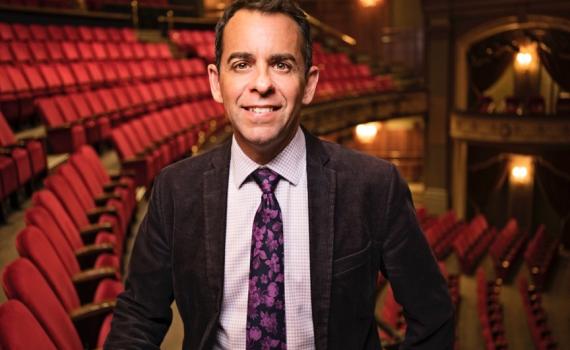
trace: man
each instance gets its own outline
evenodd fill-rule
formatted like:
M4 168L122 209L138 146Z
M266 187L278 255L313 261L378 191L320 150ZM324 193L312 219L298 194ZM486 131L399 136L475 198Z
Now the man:
M162 171L155 183L147 215L142 224L133 251L125 293L119 299L106 349L157 349L171 321L170 303L175 299L184 323L184 349L380 349L374 315L376 275L379 270L390 280L398 302L403 305L408 326L404 347L411 349L451 349L453 342L453 312L445 282L418 226L407 186L391 164L319 140L300 128L300 107L311 102L319 76L318 68L312 65L309 26L302 11L289 0L238 0L227 9L216 29L216 64L208 67L213 98L223 104L234 131L233 139L208 153L179 162Z

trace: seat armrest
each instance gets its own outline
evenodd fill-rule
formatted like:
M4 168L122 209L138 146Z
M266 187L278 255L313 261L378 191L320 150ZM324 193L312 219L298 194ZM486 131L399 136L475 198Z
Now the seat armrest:
M117 180L114 180L103 185L103 188L105 192L111 192L118 187L123 188L128 188L128 185ZM117 198L119 197L118 195Z
M120 173L114 174L110 174L109 177L110 177L112 181L118 181L123 177L128 177L134 180L135 174L131 171L126 169L122 169Z
M96 347L99 333L102 324L106 316L112 313L116 305L116 300L109 300L107 301L103 301L99 303L92 303L84 305L71 311L69 315L77 330L81 340L87 349Z
M83 227L80 231L81 237L84 243L87 244L93 243L97 234L101 231L105 231L113 234L113 229L111 223L105 222L106 223L93 224Z
M73 124L65 123L54 126L48 126L47 128L47 132L58 131L70 129Z
M112 193L104 193L94 198L96 204L100 206L104 205L108 200L112 199L116 199L120 200L121 198L118 194Z
M102 268L96 268L82 271L72 276L72 280L82 305L93 301L95 292L100 282L104 279L117 279L117 271L111 267L104 267Z
M96 222L99 218L101 215L108 214L117 216L117 211L115 208L108 206L100 206L92 209L87 212L87 215L90 222Z
M80 248L75 251L75 255L78 261L81 268L84 269L93 267L98 256L102 254L109 253L111 254L114 253L114 245L110 243L104 243L102 244L96 244L86 245Z

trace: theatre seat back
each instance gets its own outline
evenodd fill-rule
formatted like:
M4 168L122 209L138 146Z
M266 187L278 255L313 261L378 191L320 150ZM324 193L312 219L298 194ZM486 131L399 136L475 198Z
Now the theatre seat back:
M18 300L28 307L33 315L35 316L55 345L58 350L78 350L83 348L80 339L74 326L71 320L63 306L59 301L49 285L35 266L27 259L23 258L19 258L6 267L3 274L3 287L8 298Z
M21 257L29 259L42 274L61 303L68 312L80 306L80 301L71 279L62 263L50 243L42 232L37 227L31 226L26 226L18 235L16 239L16 248Z
M17 300L10 300L0 305L0 349L11 350L25 350L32 349L57 350L54 344L51 340L38 321L26 306Z

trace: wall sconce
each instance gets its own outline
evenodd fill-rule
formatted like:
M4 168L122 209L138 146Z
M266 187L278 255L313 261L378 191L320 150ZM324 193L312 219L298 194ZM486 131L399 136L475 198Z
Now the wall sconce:
M521 45L518 52L515 57L515 68L522 71L533 70L538 67L538 60L537 56L536 43L532 43L525 45Z
M528 185L533 183L534 168L533 157L527 156L515 155L511 156L510 175L510 179L511 183L519 185Z
M378 133L379 125L379 123L373 122L371 123L361 124L357 125L356 130L356 137L359 142L366 143L371 143L375 138Z
M525 166L514 166L511 171L511 174L516 181L522 182L526 180L528 176L528 168Z
M532 56L530 53L526 52L518 52L516 56L517 63L522 67L529 66L532 62Z
M377 5L382 1L380 0L360 0L361 5L364 7L373 7Z

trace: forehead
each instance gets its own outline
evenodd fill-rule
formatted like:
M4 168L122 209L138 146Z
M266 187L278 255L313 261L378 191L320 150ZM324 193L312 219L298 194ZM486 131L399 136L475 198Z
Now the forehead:
M301 48L302 38L298 24L292 18L285 14L279 13L263 13L258 11L248 10L239 10L235 14L228 22L224 30L223 37L223 58L234 52L246 52L255 54L276 53L289 53L295 55L301 55Z

